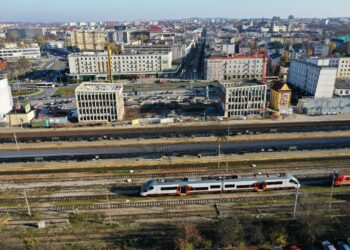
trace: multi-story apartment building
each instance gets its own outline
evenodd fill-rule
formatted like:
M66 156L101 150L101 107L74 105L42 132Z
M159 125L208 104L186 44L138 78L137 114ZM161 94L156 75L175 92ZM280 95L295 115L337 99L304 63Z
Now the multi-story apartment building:
M71 46L75 47L83 51L101 51L105 49L106 41L105 33L101 31L95 30L91 31L89 30L75 30L71 35Z
M327 57L329 54L329 46L325 44L316 43L312 43L314 44L311 44L311 47L313 51L313 55L315 56L322 57Z
M264 113L266 105L266 95L267 89L266 85L255 81L237 81L233 82L226 82L220 84L221 91L220 96L220 107L222 110L225 118L240 118L245 117L251 115L260 115Z
M335 84L337 72L337 66L329 66L331 62L327 59L322 60L320 59L313 59L311 60L292 60L290 66L288 76L288 82L292 85L312 95L316 98L331 98L333 95Z
M112 73L114 76L127 75L155 75L158 73L166 71L171 69L172 59L172 52L166 53L154 53L128 54L112 55ZM108 57L106 52L99 53L91 52L85 52L83 53L72 54L68 56L68 60L70 72L69 76L73 78L79 79L82 77L95 79L100 78L106 79L108 70Z
M26 47L6 48L0 49L0 59L2 59L10 61L17 60L22 58L31 59L36 59L41 57L41 54L39 46L37 44L35 45L31 44L33 45Z
M172 52L172 61L175 63L181 63L183 58L185 58L191 50L195 45L195 43L185 44L180 44L174 44L172 45L168 44L163 44L139 45L124 45L124 51L126 52L130 52L135 51L143 53L144 52L160 52L165 53Z
M267 63L268 59L265 55L261 54L254 55L250 55L246 56L244 55L229 57L222 57L214 58L216 57L206 59L205 64L205 69L206 79L211 81L218 80L220 81L225 80L242 80L256 79L264 81L266 79Z
M124 115L123 87L121 84L105 83L93 83L85 82L78 86L75 91L78 115L79 122L111 122L123 119Z
M346 58L342 57L344 58L339 58L338 70L337 74L337 78L350 78L350 57Z

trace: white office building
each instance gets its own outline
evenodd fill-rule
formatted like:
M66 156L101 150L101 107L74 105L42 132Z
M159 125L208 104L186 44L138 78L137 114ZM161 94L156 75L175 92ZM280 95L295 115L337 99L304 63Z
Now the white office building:
M158 73L170 70L172 63L172 52L167 52L165 53L132 53L128 54L112 55L112 73L114 76L121 75L134 75L138 74L149 75L155 75ZM106 52L99 53L91 52L85 52L83 53L72 54L68 56L70 76L76 78L92 76L98 78L107 78L108 72L108 56Z
M41 54L39 46L30 46L32 47L27 47L19 48L21 47L11 48L6 48L0 49L0 58L10 61L12 61L17 60L22 58L29 59L37 59L41 57Z
M9 113L12 110L13 106L13 101L10 86L9 86L7 78L1 78L0 76L0 123L4 123L5 121L5 115Z
M264 113L266 105L266 96L267 88L265 84L262 84L255 81L237 81L233 82L226 82L220 83L221 93L219 102L225 118L241 118L253 115L260 115Z
M314 98L331 98L333 95L337 73L337 66L329 66L331 62L327 59L322 60L318 59L313 61L292 60L290 66L288 76L288 82L292 85L314 96Z
M90 123L97 122L111 122L123 119L124 115L123 85L119 84L109 83L96 83L86 82L81 84L76 88L75 92L79 122L86 122Z

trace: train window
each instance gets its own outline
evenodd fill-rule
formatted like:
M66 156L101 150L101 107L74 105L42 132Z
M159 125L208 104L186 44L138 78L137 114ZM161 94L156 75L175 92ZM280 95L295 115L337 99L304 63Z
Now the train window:
M284 183L281 181L277 181L275 182L267 182L267 185L280 185Z
M201 191L208 190L208 187L192 187L191 186L190 191Z
M235 188L235 184L227 184L229 185L225 185L225 188Z
M350 181L350 177L346 177L345 180L346 181Z
M210 188L213 189L217 189L221 187L220 185L211 185Z
M166 191L173 190L177 190L177 189L176 185L175 187L161 187L161 191Z
M298 184L295 180L291 179L290 178L289 182L297 185Z
M149 187L144 191L147 192L153 190L155 188L152 186L150 187Z
M249 188L253 186L254 185L237 185L237 188Z

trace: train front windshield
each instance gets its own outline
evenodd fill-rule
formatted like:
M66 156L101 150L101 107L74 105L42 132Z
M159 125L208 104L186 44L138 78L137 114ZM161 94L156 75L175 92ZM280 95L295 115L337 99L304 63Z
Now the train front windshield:
M289 181L290 183L295 184L298 189L300 186L300 184L298 180L294 178L291 178Z
M149 181L145 184L142 186L141 191L142 192L147 192L153 189L153 184L152 186L153 181L151 180Z

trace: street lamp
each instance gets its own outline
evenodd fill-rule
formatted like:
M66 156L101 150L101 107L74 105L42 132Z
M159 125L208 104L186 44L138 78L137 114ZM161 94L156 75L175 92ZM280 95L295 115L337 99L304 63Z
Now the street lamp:
M336 173L337 172L333 171L331 173L332 177L332 181L331 194L329 206L329 213L331 210L333 197L334 185Z

